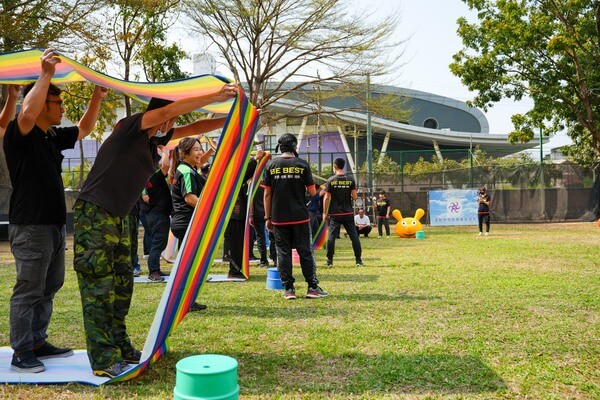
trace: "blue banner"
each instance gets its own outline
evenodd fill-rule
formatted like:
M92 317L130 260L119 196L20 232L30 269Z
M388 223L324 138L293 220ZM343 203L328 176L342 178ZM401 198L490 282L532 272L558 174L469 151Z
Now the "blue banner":
M478 209L477 200L478 196L477 189L470 189L466 190L437 190L429 191L429 200L430 226L467 225L478 225L477 214Z

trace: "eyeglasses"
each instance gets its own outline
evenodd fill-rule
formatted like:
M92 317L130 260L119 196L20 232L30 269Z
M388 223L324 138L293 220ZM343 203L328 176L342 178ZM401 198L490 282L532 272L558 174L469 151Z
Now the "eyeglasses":
M59 105L59 107L62 107L63 105L63 101L61 100L46 100L46 102L53 103L55 103Z

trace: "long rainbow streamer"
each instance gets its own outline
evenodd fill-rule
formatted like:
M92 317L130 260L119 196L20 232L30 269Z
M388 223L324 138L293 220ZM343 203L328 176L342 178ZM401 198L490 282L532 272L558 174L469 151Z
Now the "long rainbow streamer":
M234 103L226 122L206 184L202 192L173 268L172 272L158 307L142 353L142 361L136 366L108 382L121 381L135 378L167 351L168 347L167 340L173 331L185 316L205 281L215 256L217 245L232 211L236 194L240 189L250 153L258 120L258 112L241 90Z
M61 63L57 64L52 83L59 84L87 81L119 91L136 100L147 102L152 96L170 100L176 100L215 93L226 83L231 83L229 79L214 75L205 75L169 82L138 82L126 81L112 77L87 67L63 54L59 55ZM38 49L32 49L0 54L0 84L25 84L35 81L41 73L40 57L44 52ZM211 104L201 108L200 111L211 113L227 114L231 108L233 100L227 102Z
M250 277L250 264L249 260L250 250L250 237L251 229L253 229L250 224L250 211L252 207L253 200L262 179L266 165L271 158L271 155L268 151L263 156L259 161L256 167L248 192L248 198L246 212L244 239L242 263L242 272L248 280Z
M314 250L320 250L326 248L326 245L328 237L328 221L323 219L317 230L313 235L313 241L312 245ZM324 190L326 183L320 184L319 190ZM329 204L325 212L327 215Z

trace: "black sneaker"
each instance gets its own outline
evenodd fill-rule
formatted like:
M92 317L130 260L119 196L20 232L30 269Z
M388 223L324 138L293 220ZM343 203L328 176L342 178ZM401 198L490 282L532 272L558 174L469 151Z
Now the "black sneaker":
M37 348L33 349L33 353L35 354L36 358L40 360L52 358L63 358L71 356L74 354L71 348L58 348L46 341L43 345Z
M358 261L356 264L357 267L363 267L365 266L363 262L362 261Z
M326 267L328 268L332 268L333 266L333 261L331 260L327 260Z
M296 296L294 288L289 288L291 289L286 289L283 296L286 300L291 300L296 299Z
M317 286L315 287L309 288L306 295L306 298L314 298L327 297L329 294L321 289L321 288Z
M190 306L189 311L192 312L201 311L207 309L207 307L206 305L195 302Z
M122 362L118 362L106 368L97 370L93 370L93 374L96 376L103 377L114 378L122 373L128 369L129 369L127 364L123 364Z
M161 276L165 277L166 276L170 276L170 273L161 271L159 270L160 277Z
M140 361L142 353L138 350L136 349L132 349L131 351L124 353L122 351L122 355L123 361L127 364L138 364Z
M19 353L21 354L13 354L11 365L11 369L18 372L25 373L37 373L45 371L45 367L43 363L38 360L33 351L29 350Z
M152 282L163 282L165 277L161 276L160 272L153 272L148 276L148 280Z
M259 262L258 267L264 268L268 268L269 266L269 265L268 261L260 261L260 264Z
M246 280L246 277L242 274L244 273L239 272L233 273L234 272L229 272L227 276L228 279L241 279Z

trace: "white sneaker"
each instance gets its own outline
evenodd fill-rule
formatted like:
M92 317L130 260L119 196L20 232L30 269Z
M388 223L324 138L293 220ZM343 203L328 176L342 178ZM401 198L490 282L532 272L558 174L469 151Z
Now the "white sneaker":
M482 232L480 232L479 231L478 236L482 236Z
M486 231L485 236L489 236L489 232L487 232Z

